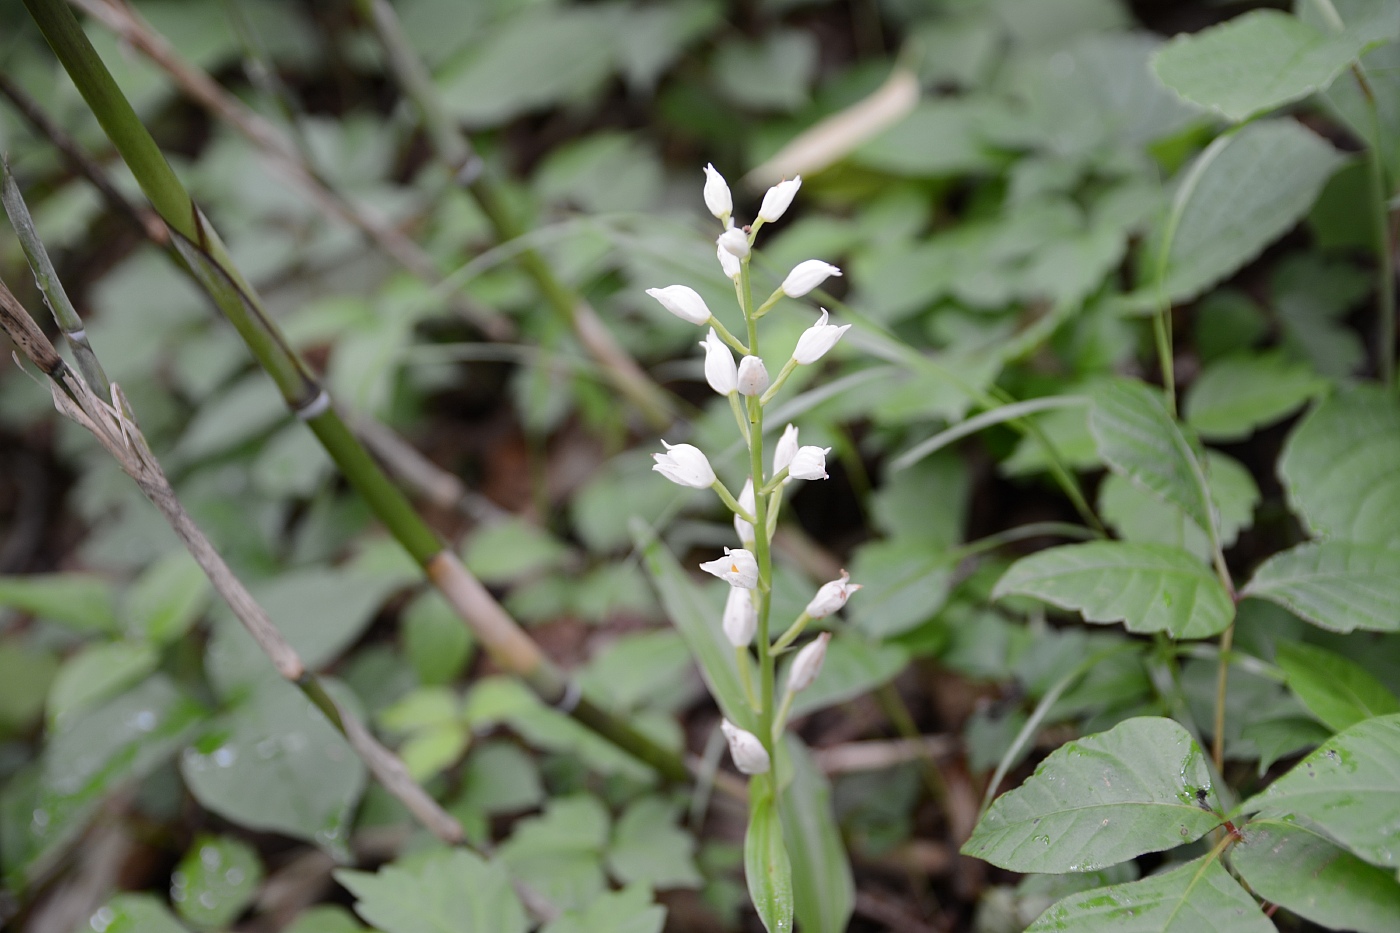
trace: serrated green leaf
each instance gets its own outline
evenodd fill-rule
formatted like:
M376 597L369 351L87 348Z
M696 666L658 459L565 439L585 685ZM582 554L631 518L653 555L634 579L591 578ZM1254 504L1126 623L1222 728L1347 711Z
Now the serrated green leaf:
M1105 478L1099 488L1099 508L1102 519L1112 526L1125 541L1181 548L1208 562L1212 556L1207 535L1178 508L1162 501L1120 474L1112 473ZM1260 493L1249 471L1237 461L1214 450L1206 450L1205 462L1208 487L1219 513L1221 547L1231 547L1240 531L1252 525L1254 510L1260 500Z
M1303 544L1275 555L1258 568L1241 595L1266 599L1281 605L1305 620L1331 631L1348 632L1358 629L1389 632L1400 629L1400 550L1339 540L1325 540Z
M181 917L199 929L225 927L237 918L254 899L263 876L263 869L256 850L244 842L229 837L199 836L171 876L171 899Z
M1184 400L1185 421L1206 440L1242 440L1258 428L1278 421L1327 389L1328 382L1303 363L1289 362L1280 352L1256 355L1234 355L1214 361L1205 368L1192 385Z
M650 891L645 885L635 885L619 891L603 893L584 909L567 911L544 927L540 933L661 933L667 914L666 908L652 903Z
M1154 283L1136 294L1150 308L1159 303L1161 290L1175 303L1195 297L1244 266L1304 216L1329 177L1343 164L1343 157L1332 146L1293 120L1256 120L1220 141L1197 158L1210 160L1185 168L1191 187L1178 193L1185 199L1170 247L1163 290ZM1156 253L1152 251L1151 267L1155 268Z
M504 869L498 863L486 861L461 848L437 851L404 866L390 864L376 873L336 870L334 877L357 897L356 911L367 921L387 933L526 933L526 915Z
M794 903L791 866L784 840L781 819L773 798L770 773L750 782L750 812L744 847L744 868L750 898L768 933L790 933L793 929Z
M63 624L83 632L114 632L118 629L115 589L109 582L95 575L81 574L34 574L23 576L0 576L0 606L12 608L38 618Z
M1364 720L1332 737L1283 776L1240 806L1243 812L1257 812L1269 818L1299 818L1366 861L1393 871L1400 865L1397 829L1400 825L1400 796L1395 775L1400 775L1400 715L1388 715Z
M609 832L609 815L597 799L585 793L551 799L542 815L521 821L512 836L499 850L500 859L513 875L562 908L578 909L585 907L607 888L602 859Z
M1236 882L1213 855L1206 855L1164 873L1133 882L1095 889L1068 897L1049 908L1025 933L1165 933L1276 933L1276 929L1254 899Z
M703 880L694 863L695 838L676 824L674 806L659 797L649 796L633 801L616 821L607 854L607 863L610 873L624 884L639 884L657 888L697 888Z
M795 915L800 928L807 933L844 933L854 909L855 887L849 860L832 806L830 785L799 739L790 733L785 736L784 747L792 767L792 781L781 790L779 810L791 865Z
M1110 866L1148 852L1163 851L1196 839L1220 824L1220 818L1202 805L1213 806L1210 776L1203 753L1185 729L1170 719L1143 717L1127 720L1109 731L1068 743L1049 755L1022 786L999 797L985 813L961 851L1017 872L1088 871Z
M1313 536L1342 538L1350 541L1388 545L1400 542L1400 526L1393 518L1400 513L1400 406L1391 394L1375 387L1360 387L1325 398L1292 432L1279 459L1278 471L1292 507Z
M1315 28L1284 12L1273 10L1254 10L1192 35L1177 36L1156 57L1154 65L1160 79L1188 100L1212 108L1236 123L1325 89L1367 47L1388 37L1383 24L1363 23L1362 27L1334 31Z
M1366 669L1344 657L1311 645L1284 641L1277 644L1275 661L1288 677L1288 685L1313 715L1335 731L1341 731L1362 720L1375 716L1400 712L1400 700Z
M1214 538L1219 521L1210 498L1205 472L1195 447L1168 411L1160 393L1135 380L1117 379L1103 385L1094 392L1088 422L1101 458L1109 467L1178 509Z
M1260 897L1330 929L1349 930L1358 933L1391 933L1396 927L1396 918L1400 918L1400 885L1391 873L1366 863L1304 826L1263 819L1252 821L1242 829L1243 840L1230 848L1229 863Z
M1003 575L992 594L995 600L1011 594L1034 596L1066 609L1079 610L1087 621L1098 623L1123 622L1130 632L1165 631L1177 638L1204 638L1224 631L1234 616L1234 604L1216 576L1192 555L1182 549L1154 545L1104 541L1050 548L1017 561Z

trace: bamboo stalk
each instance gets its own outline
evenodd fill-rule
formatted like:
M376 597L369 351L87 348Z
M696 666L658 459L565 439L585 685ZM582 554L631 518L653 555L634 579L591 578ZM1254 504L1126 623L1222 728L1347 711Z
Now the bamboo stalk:
M392 7L386 0L355 0L356 9L373 27L398 86L417 109L431 143L440 161L463 183L487 217L501 243L517 239L525 232L508 206L499 182L476 154L470 141L445 109L431 76L406 36ZM600 364L604 373L658 431L669 426L676 414L671 400L618 343L590 303L563 283L538 251L528 247L520 252L518 261L560 320L570 325L587 352Z
M521 677L545 702L555 705L623 749L655 767L668 780L685 781L689 774L681 758L617 717L582 698L575 682L570 682L438 538L346 426L326 393L265 311L255 290L242 278L217 235L182 186L90 44L64 0L24 0L34 20L166 224L182 257L274 382L290 409L309 426L339 469L401 545L416 560L501 667Z

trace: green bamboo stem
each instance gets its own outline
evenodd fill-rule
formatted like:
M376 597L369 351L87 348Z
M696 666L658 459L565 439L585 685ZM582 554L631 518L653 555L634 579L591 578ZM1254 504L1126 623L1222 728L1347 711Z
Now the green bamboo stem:
M669 780L685 780L689 775L681 757L579 695L576 686L563 675L438 538L346 426L323 389L262 306L255 290L242 278L213 229L204 218L119 89L63 0L24 0L34 20L174 237L177 249L274 382L289 407L306 421L342 473L483 643L499 665L523 678L545 702L559 706L585 725L657 769Z
M385 0L355 0L356 9L374 28L392 72L401 89L417 109L430 140L440 160L465 186L490 222L499 242L513 241L526 233L505 200L503 189L446 110L430 74L408 40L391 5ZM634 360L621 348L591 306L559 279L542 255L531 247L521 251L517 259L559 319L571 326L588 352L603 365L604 373L656 429L663 429L673 422L676 410L669 396L641 370Z

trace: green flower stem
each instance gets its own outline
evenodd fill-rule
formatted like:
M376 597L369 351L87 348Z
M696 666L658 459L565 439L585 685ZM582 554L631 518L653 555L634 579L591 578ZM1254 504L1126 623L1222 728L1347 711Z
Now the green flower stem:
M756 523L756 518L743 507L728 490L720 480L716 479L711 487L728 507L742 520L751 524Z
M712 315L707 323L714 328L718 336L723 340L732 348L742 355L750 355L749 348L737 338L715 317Z
M771 542L776 532L776 527L780 510L782 505L784 486L780 485L769 498L769 511L766 528L767 536Z
M780 742L787 720L790 714L792 704L795 693L789 689L784 691L780 706L774 718L772 739L775 744Z
M755 310L754 317L760 319L786 295L780 286Z
M750 653L747 647L735 647L736 658L741 684L751 708L757 713L761 708L758 697L755 692L752 680Z
M1220 637L1220 655L1218 663L1214 717L1212 737L1212 758L1217 772L1223 772L1224 752L1224 727L1230 658L1234 626L1233 620Z
M785 467L772 477L759 492L760 495L770 495L781 488L789 473L789 468Z
M771 647L772 653L776 655L781 653L799 637L811 619L805 610L798 617Z
M740 432L746 445L750 442L749 427L747 417L740 403L738 393L736 392L730 392L727 397L729 404L738 424Z
M258 296L234 266L218 236L203 217L112 78L64 0L24 0L37 25L174 237L178 251L275 383L291 410L311 414L304 419L346 478L410 555L418 562L501 666L523 678L548 704L569 700L568 680L443 544L345 425L333 405L316 413L325 398L323 390L264 309ZM614 715L581 697L569 712L580 721L673 780L685 780L689 774L681 758Z
M789 358L785 363L774 380L760 398L761 403L767 405L799 365L795 358Z

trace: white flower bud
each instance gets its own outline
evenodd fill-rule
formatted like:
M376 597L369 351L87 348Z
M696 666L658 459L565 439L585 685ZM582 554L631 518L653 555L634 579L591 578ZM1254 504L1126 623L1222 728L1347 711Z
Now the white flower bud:
M843 275L838 267L822 261L813 259L804 261L795 266L784 280L780 289L788 296L794 298L802 297L824 282L829 277Z
M747 589L755 589L758 581L758 564L753 554L744 549L731 549L726 547L724 557L700 564L701 569L724 580L732 586Z
M662 443L668 450L664 453L654 453L653 457L656 462L652 469L677 484L700 489L708 488L716 482L716 476L705 455L697 448L688 444L669 445L663 439Z
M707 164L705 168L704 200L707 208L713 215L723 223L727 221L732 212L733 206L731 193L725 179L711 164Z
M720 242L717 246L717 256L725 275L732 280L737 280L741 273L742 269L740 260L730 252Z
M758 215L764 222L775 222L785 213L801 185L801 179L800 175L790 180L785 180L770 188L764 196Z
M735 648L748 647L752 642L756 633L757 619L757 610L753 603L750 590L731 586L722 617L723 630L726 637Z
M768 388L770 380L765 366L761 358L750 355L743 358L738 365L737 374L737 387L739 392L746 396L759 396Z
M776 445L774 455L773 469L775 475L785 468L789 469L798 450L798 430L793 424L788 424Z
M717 238L717 243L721 250L741 260L749 255L750 249L747 235L742 228L731 227Z
M753 525L736 514L734 518L734 527L742 545L755 541L755 530ZM751 515L755 514L756 504L754 489L752 478L748 478L737 502Z
M862 588L861 584L849 584L849 574L843 569L840 579L824 584L806 607L805 612L811 619L820 619L831 615L841 609L846 603L850 595Z
M702 297L691 287L680 285L675 285L664 288L647 288L646 293L658 300L666 310L679 318L693 324L702 325L710 320L711 314Z
M737 368L730 350L718 336L712 327L700 345L706 352L704 368L706 380L713 389L722 396L726 396L736 391L737 385Z
M791 666L786 688L789 692L796 693L811 685L819 675L831 636L830 632L824 632L798 652Z
M721 723L721 729L728 743L736 768L742 773L750 775L766 773L770 770L771 764L769 756L758 737L749 732L741 729L725 719Z
M831 448L821 448L814 446L804 446L799 449L793 457L789 466L789 476L795 479L808 480L829 479L825 466L825 457Z
M828 324L829 313L823 308L819 320L800 336L792 357L798 364L810 364L816 362L832 348L851 325L839 326Z

